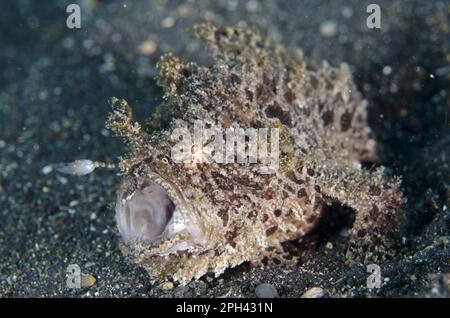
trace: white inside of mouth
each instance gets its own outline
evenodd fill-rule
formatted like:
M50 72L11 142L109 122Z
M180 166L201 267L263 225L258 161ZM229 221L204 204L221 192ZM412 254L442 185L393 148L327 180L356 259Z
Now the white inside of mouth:
M128 199L118 203L116 210L116 218L120 233L124 241L128 242L136 239L140 241L153 242L162 237L163 233L169 236L184 229L185 225L181 214L176 208L176 206L167 193L161 186L152 182L150 182L140 189L136 190L132 197Z

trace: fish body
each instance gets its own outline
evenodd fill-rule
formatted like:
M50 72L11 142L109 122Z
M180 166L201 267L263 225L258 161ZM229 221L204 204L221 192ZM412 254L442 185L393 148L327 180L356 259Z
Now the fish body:
M164 88L164 101L150 119L141 124L133 119L130 106L123 100L112 98L113 110L106 125L124 139L132 151L119 163L125 178L119 190L116 206L116 218L120 232L134 261L145 267L153 279L171 278L184 284L209 272L219 275L227 269L247 261L256 266L295 261L289 245L309 233L335 204L354 209L355 220L351 229L347 258L353 260L365 260L377 258L386 237L394 232L402 217L401 208L403 201L399 178L387 176L382 167L371 171L362 167L361 162L376 162L376 143L367 122L367 103L356 88L347 64L335 68L324 62L318 67L307 60L300 51L287 52L281 45L274 44L254 31L244 29L203 25L195 28L195 34L209 45L214 61L210 66L200 66L195 63L185 63L169 54L163 57L158 65L159 70L158 83ZM276 167L256 158L240 161L233 156L218 161L205 157L212 142L226 136L226 131L267 129L267 138L256 139L258 151L266 146L268 154L277 154ZM203 135L196 139L191 129L199 122L208 129L219 126L219 132ZM182 160L175 160L174 151L182 140L189 141ZM249 145L240 148L249 151Z

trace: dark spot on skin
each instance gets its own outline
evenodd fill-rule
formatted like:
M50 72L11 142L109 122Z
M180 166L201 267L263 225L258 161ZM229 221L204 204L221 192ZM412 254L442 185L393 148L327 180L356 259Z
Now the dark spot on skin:
M262 222L265 223L268 219L269 218L267 214L264 214L262 217Z
M305 197L307 196L307 192L306 192L305 188L302 188L298 191L297 196L299 198Z
M356 122L361 123L363 123L364 122L363 117L360 113L356 118Z
M297 249L296 245L293 242L289 241L284 241L286 242L282 242L281 245L284 252L292 255Z
M238 235L238 233L236 229L235 230L226 232L225 237L227 241L227 243L231 245L234 249L235 248L237 244L236 243L234 240Z
M319 101L317 104L317 106L318 112L322 112L324 105L323 103Z
M263 79L264 85L270 89L271 87L271 91L275 94L277 94L277 90L276 79L270 76L268 75L270 74L263 73Z
M227 37L228 35L228 33L226 29L218 29L218 30L214 32L214 36L216 41L220 41L220 38L223 37Z
M226 209L222 209L218 211L218 216L222 219L223 223L223 226L226 226L228 222L228 211Z
M289 192L291 193L295 193L294 189L290 186L289 185L285 185L284 189Z
M246 89L248 90L245 90L245 92L247 99L251 102L253 102L253 94L250 90Z
M314 170L310 168L307 168L307 174L310 176L314 176Z
M180 251L177 251L175 255L178 256L176 257L180 259L183 258L190 258L192 256L192 252L184 250Z
M184 69L180 70L180 74L184 77L186 78L190 76L191 74L191 70L190 70L187 68L182 68Z
M261 97L263 94L264 93L264 89L263 85L258 85L256 88L256 96L258 99L261 98Z
M343 114L341 118L341 130L345 132L346 131L351 128L351 123L353 114L347 112Z
M229 198L231 202L240 202L242 198L243 199L247 199L246 196L235 192L234 192L230 194Z
M263 198L267 200L271 200L274 199L275 195L274 189L270 188L262 195Z
M249 177L247 176L241 175L243 176L233 176L233 178L234 182L245 186L251 188L257 189L258 190L262 190L263 188L262 184L255 182L251 181Z
M267 266L269 261L268 257L266 256L264 256L261 262L262 262L263 265Z
M379 210L378 207L374 204L373 203L372 208L370 212L370 216L373 221L377 220L379 214Z
M329 111L325 111L322 115L322 119L324 123L324 126L327 126L334 122L334 112L331 110L327 110Z
M344 101L343 96L341 92L339 92L337 93L335 99L336 97L336 101L343 101L343 99Z
M257 215L256 211L252 211L248 213L247 217L250 219L255 219Z
M373 211L378 214L379 214L379 209L377 205L373 204L372 207Z
M311 76L310 79L310 83L313 89L316 89L318 85L318 80L315 76Z
M286 91L284 96L287 102L290 103L295 100L296 96L295 95L292 91L292 90L289 89Z
M286 176L292 181L298 184L303 184L304 182L304 180L297 178L297 177L294 171L288 171L287 173L286 171Z
M199 256L208 254L210 252L207 250L203 250L205 251L202 251L198 254Z
M219 173L220 172L213 171L211 174L215 181L218 187L223 190L231 191L234 189L234 185L233 185L231 180L228 178Z
M376 221L378 217L378 214L374 212L373 208L370 212L370 218L374 221Z
M274 212L275 216L277 217L281 216L282 212L280 209L276 209Z
M393 218L393 214L391 212L387 212L385 215L385 217L387 221L391 221Z
M278 265L282 263L281 262L279 259L275 258L273 258L273 260L274 264Z
M275 233L278 228L278 226L274 226L269 228L266 230L266 236L270 236Z
M363 254L364 253L366 253L367 252L369 248L368 244L364 244L362 247Z
M291 126L291 117L289 112L284 110L276 103L272 104L265 108L265 113L268 118L278 118L282 123L286 125Z
M357 231L357 236L360 237L364 237L366 233L367 232L363 229L361 229Z
M320 193L321 191L321 190L320 186L316 185L315 184L314 188L316 192Z
M241 80L239 76L235 74L231 74L231 76L230 76L232 84L237 85L241 84Z
M381 194L381 190L378 186L372 185L369 188L369 194L375 196L379 196Z

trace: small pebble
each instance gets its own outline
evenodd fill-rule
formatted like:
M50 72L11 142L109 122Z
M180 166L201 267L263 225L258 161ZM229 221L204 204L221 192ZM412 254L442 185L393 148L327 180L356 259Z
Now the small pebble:
M353 13L353 9L350 7L343 7L341 11L342 15L346 18L348 19L352 17Z
M265 283L258 285L255 290L255 293L258 298L276 298L278 297L278 293L276 289L273 285Z
M318 287L313 287L309 289L300 297L303 298L322 298L325 296L325 292L322 288Z
M184 4L182 5L181 5L177 8L178 14L182 17L186 17L191 14L191 9L188 4Z
M53 171L53 167L51 165L47 165L45 166L41 169L41 173L45 175L46 175L50 173Z
M252 0L250 0L250 1L246 3L246 7L247 11L252 12L256 12L258 10L259 6L259 5L258 1Z
M154 41L149 39L140 44L137 49L138 53L143 55L150 56L154 54L156 52L157 48L157 43Z
M174 286L173 282L168 281L164 283L163 283L161 287L164 290L170 290L174 288Z
M337 32L337 24L333 21L329 20L331 21L326 21L321 24L320 27L320 32L323 37L330 37L334 36Z
M165 18L161 21L161 23L162 27L167 28L172 28L175 24L175 19L172 17L167 17Z
M385 66L382 71L384 75L390 75L392 72L392 67L390 66Z

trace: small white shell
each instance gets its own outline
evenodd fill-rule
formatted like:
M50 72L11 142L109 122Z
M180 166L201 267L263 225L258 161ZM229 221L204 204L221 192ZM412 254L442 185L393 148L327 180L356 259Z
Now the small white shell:
M325 296L325 292L322 288L318 287L313 287L309 289L300 297L303 298L322 298Z

